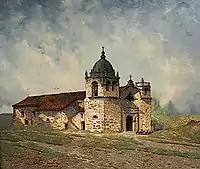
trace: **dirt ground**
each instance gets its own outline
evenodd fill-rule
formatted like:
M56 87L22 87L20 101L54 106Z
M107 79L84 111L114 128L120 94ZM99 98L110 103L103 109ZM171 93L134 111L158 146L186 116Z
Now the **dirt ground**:
M29 136L25 137L26 133L19 133L20 137L18 135L10 134L9 137L4 134L1 138L1 153L2 157L1 162L1 168L6 169L44 169L48 168L57 169L152 169L161 169L165 168L170 169L200 169L200 145L187 145L153 142L155 141L149 141L131 134L127 135L108 135L74 134L64 133L59 138L54 134L47 134L48 141L43 141L47 138L38 137L40 135L36 135L37 140Z

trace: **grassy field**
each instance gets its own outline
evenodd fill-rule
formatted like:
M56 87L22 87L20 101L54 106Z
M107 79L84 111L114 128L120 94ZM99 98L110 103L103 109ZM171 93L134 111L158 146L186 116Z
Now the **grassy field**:
M4 128L1 131L1 138L0 142L1 150L1 168L6 169L19 168L23 169L27 168L32 169L54 168L75 169L83 168L94 169L120 168L130 169L139 168L143 169L156 168L170 168L174 169L181 168L187 169L196 168L200 168L200 124L196 121L198 121L199 116L190 116L189 118L185 116L173 117L161 117L157 117L161 122L165 122L170 127L166 130L156 131L152 135L144 136L138 136L133 133L103 134L94 134L83 132L70 133L65 131L55 131L35 130L28 128L20 129L20 130ZM196 120L190 123L188 123L192 120Z
M191 121L192 120L200 121L200 115L178 115L174 116L160 115L152 115L152 119L156 121L157 123L166 125L169 128L173 128L184 125Z
M191 143L196 143L200 144L200 121L199 123L189 124L191 123L181 126L180 126L173 128L167 129L169 130L158 131L152 134L151 137L154 137L163 139L172 140Z
M0 114L0 130L5 129L10 129L12 124L12 114Z
M193 144L195 145L188 144L174 143L171 148L172 143L160 143L153 140L148 140L147 136L137 136L132 133L124 134L125 133L115 134L100 134L78 133L51 132L45 131L16 130L5 130L1 132L1 153L2 157L1 162L1 167L6 169L7 168L82 168L138 168L161 168L167 165L177 169L177 165L182 165L182 167L187 168L189 163L189 167L196 167L200 166L200 144ZM182 160L183 164L178 164Z

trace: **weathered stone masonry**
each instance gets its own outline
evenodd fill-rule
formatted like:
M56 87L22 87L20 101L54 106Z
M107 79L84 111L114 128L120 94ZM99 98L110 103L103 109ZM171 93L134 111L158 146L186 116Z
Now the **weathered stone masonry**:
M63 130L69 130L67 129L78 130L98 131L100 132L108 130L120 132L125 131L135 131L133 132L151 131L151 86L149 82L145 82L143 77L140 82L132 82L131 76L126 86L120 86L119 79L120 81L119 72L116 73L111 64L107 59L103 48L99 61L98 60L89 73L85 71L85 91L80 91L76 92L55 94L36 96L30 96L13 106L13 125L17 124L28 125L36 125L42 122L44 124L48 123L52 128Z

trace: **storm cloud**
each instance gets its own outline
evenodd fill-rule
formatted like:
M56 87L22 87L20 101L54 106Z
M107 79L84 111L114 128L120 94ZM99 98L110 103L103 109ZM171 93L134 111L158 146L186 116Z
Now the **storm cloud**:
M121 77L121 86L126 84L131 73L134 81L140 81L143 76L146 81L151 81L153 96L160 99L163 105L171 99L181 111L187 111L191 105L200 110L200 47L199 43L200 35L200 0L194 0L108 0L36 0L13 0L7 1L5 0L0 2L1 13L0 14L0 112L11 111L11 105L29 95L53 93L80 90L84 90L84 74L85 70L90 70L96 61L100 58L101 46L105 46L107 58L113 65L116 71L118 71Z

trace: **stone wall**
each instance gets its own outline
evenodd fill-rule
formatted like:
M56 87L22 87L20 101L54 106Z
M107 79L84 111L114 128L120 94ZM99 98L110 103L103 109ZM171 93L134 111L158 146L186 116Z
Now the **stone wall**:
M121 131L121 111L119 101L119 99L109 98L100 98L92 99L86 98L85 101L85 118L86 130L93 131L98 131L100 132L104 130L119 131Z
M138 106L137 108L134 102L135 101L130 101L126 99L122 99L120 102L122 109L122 127L123 131L126 131L126 122L127 116L132 116L133 119L132 124L133 131L135 131L135 132L139 130L139 118L138 120L139 116L139 111Z
M120 87L116 86L114 91L112 91L111 85L108 92L106 89L106 86L104 86L103 89L104 96L111 97L119 97L119 88Z
M84 117L83 115L83 119L81 113L84 113L82 112L79 113L75 116L73 117L71 122L74 123L72 125L77 129L80 130L82 130L82 127L81 122L84 122ZM75 126L76 126L77 127L75 127Z
M138 107L139 107L139 131L151 131L151 100L150 96L149 98L142 98L141 94L138 92L135 96L136 100L134 100L135 105Z
M35 112L36 107L30 107L14 108L13 111L13 125L20 124L25 125L34 125L39 127L44 125L49 124L49 126L55 129L63 130L64 129L69 129L80 130L81 128L81 122L85 120L84 119L81 115L81 113L78 113L77 110L76 104L75 102L71 104L63 110L61 111L58 110L50 111L43 110ZM28 123L25 123L26 120L28 120ZM22 112L24 112L24 115L22 115Z
M118 131L122 131L122 127L121 122L122 122L121 118L121 114L120 99L110 98L106 98L108 99L104 99L104 128L105 130Z
M114 91L112 91L112 86L110 85L109 91L106 90L106 81L108 81L104 78L100 79L102 78L98 79L100 78L87 78L85 86L86 92L86 97L92 97L92 82L95 81L98 83L98 96L102 97L106 96L107 97L119 97L119 85L117 81L118 80L113 80L107 79L111 82L111 85L113 81L115 81L117 84L114 89Z
M95 81L98 83L98 96L103 96L101 97L105 96L103 94L103 89L104 91L103 87L102 82L99 78L88 78L86 81L85 85L86 93L86 97L92 97L92 82Z
M137 118L136 123L133 124L133 126L135 126L134 130L137 131L151 131L151 93L147 93L149 94L144 96L142 92L142 87L141 90L140 90L135 87L127 87L121 94L122 99L121 102L122 108L123 130L126 130L126 118L129 114L130 115L134 118L133 119ZM129 94L129 93L133 93L134 94L133 99L133 101L129 101L125 99ZM138 115L134 115L135 112Z
M74 102L72 103L62 111L70 118L74 118L72 117L76 116L77 112L77 107L76 102Z
M103 95L107 97L115 97L119 98L119 82L118 81L120 80L116 79L108 78L104 78L103 83ZM106 82L108 82L109 80L110 84L107 91L106 87ZM112 83L115 82L115 86L113 91L112 89Z
M151 131L151 99L142 99L140 105L140 115L142 119L142 128L140 128L144 131Z
M47 123L53 128L61 130L66 129L81 130L82 126L81 122L85 121L85 129L91 131L101 131L105 130L120 131L126 131L126 120L127 116L132 116L133 120L132 126L134 131L151 131L151 98L149 92L149 96L143 97L142 93L137 89L133 87L129 87L121 93L122 98L120 99L118 98L119 94L119 87L116 87L114 92L111 87L107 92L105 84L106 79L92 78L94 79L88 78L86 81L86 97L83 103L80 99L80 101L74 102L67 107L61 111L43 111L35 112L36 107L29 107L13 108L13 124L31 125L38 124ZM98 90L99 88L98 95L100 97L91 98L92 94L92 82L94 81L98 82L99 85ZM125 99L131 92L134 96L132 101ZM80 114L78 109L79 105L82 109L82 112L85 108L85 113L81 112Z
M43 124L48 123L49 123L49 124L53 129L57 129L60 130L65 129L65 125L68 121L68 118L66 114L62 112L57 111L56 113L55 111L52 117L51 115L48 111L44 112L45 111L41 112L40 113L39 118L40 118L40 122L41 124L39 125L43 125L42 124L43 121ZM39 120L37 121L39 124Z
M93 99L87 98L84 100L85 108L85 129L91 131L99 131L99 132L103 130L104 118L104 101L101 99Z
M18 108L13 108L13 125L19 124L24 125L25 125L25 121L26 119L26 123L27 125L35 123L34 122L34 118L35 120L34 113L35 107L22 107Z

